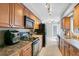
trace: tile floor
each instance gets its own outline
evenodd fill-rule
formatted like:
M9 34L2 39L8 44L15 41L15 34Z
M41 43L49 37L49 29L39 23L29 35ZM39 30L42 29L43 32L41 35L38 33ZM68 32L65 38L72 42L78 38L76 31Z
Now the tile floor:
M58 50L58 46L56 42L49 42L51 43L47 46L43 48L42 49L40 53L39 52L38 56L62 56L62 55L59 49Z

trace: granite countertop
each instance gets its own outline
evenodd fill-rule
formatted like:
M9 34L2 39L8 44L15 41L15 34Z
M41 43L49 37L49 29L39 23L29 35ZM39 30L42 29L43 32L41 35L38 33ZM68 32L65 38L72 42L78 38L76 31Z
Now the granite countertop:
M0 56L7 56L11 55L17 51L19 50L26 45L30 43L32 43L32 41L21 41L18 43L10 46L6 46L2 48L0 48Z
M62 38L60 35L60 38L64 40L74 47L78 49L79 49L79 40L73 39L72 38L70 39L65 38L64 35Z

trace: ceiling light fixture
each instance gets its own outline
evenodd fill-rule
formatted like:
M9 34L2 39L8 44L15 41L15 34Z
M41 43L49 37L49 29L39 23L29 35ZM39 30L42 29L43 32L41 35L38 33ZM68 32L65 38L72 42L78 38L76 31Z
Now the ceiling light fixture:
M52 15L52 5L50 3L46 3L45 6L47 8L49 16L50 15Z

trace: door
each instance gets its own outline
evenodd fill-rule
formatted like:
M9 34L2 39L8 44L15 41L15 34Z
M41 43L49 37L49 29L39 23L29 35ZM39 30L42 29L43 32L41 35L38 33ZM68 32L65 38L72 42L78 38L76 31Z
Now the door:
M10 12L9 5L8 3L0 3L0 27L9 27L10 23L9 25L10 16L9 18L10 13L9 10Z
M23 21L24 23L23 19L24 21L23 16L23 6L20 4L16 4L18 3L14 4L13 5L14 9L13 7L13 12L12 16L13 14L12 19L12 27L23 28L24 27L23 24L24 26Z

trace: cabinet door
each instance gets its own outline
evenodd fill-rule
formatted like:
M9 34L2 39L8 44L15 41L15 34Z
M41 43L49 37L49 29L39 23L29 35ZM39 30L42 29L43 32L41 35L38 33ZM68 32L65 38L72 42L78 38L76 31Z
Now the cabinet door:
M21 55L24 56L31 56L32 54L32 48L31 43L27 45L22 48Z
M23 16L23 6L20 4L15 3L14 6L13 11L13 15L14 15L12 19L13 19L12 22L12 27L23 28L24 23L23 25L24 21Z
M9 56L20 56L20 50L15 52L11 55Z
M63 28L66 29L70 29L70 17L64 17L63 22Z
M65 56L69 56L70 54L70 45L66 42L64 42L64 54Z
M31 56L32 55L31 50L32 50L30 46L29 48L28 48L25 50L23 50L23 56Z
M24 16L30 17L29 11L28 8L24 8Z
M62 38L61 45L61 52L63 56L64 54L64 42Z
M38 18L36 16L34 20L35 21L34 28L35 29L39 29L39 25L40 23Z
M63 39L60 39L60 50L62 55L64 55L64 43Z
M79 28L79 3L74 9L74 30L78 28Z
M10 14L9 10L10 12L9 5L8 3L0 3L0 27L9 27L10 24L9 23L10 18L9 15Z
M72 46L70 46L70 55L73 56L79 56L79 50Z

